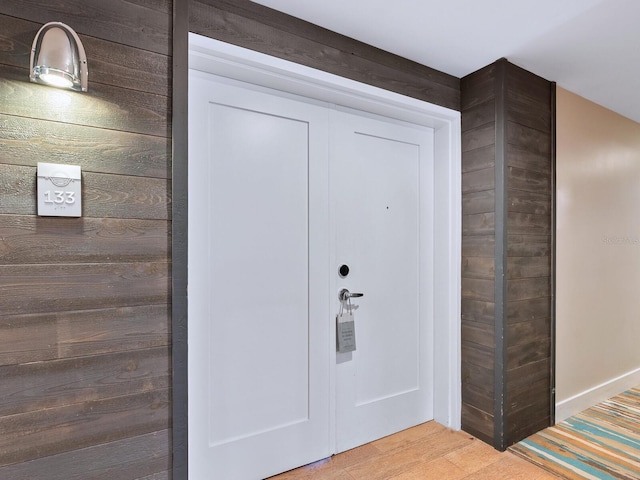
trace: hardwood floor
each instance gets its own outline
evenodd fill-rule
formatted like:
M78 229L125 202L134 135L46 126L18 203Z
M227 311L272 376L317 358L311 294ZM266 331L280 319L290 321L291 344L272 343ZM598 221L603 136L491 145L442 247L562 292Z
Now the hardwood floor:
M501 453L486 444L466 433L452 431L434 422L429 422L298 469L271 478L270 480L458 480L553 480L558 478L508 452Z

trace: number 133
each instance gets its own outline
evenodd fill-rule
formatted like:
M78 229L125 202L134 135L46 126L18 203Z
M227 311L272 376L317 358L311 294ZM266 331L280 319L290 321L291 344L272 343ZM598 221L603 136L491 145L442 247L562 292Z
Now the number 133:
M75 204L75 192L71 191L52 191L48 190L44 192L44 203L63 204Z

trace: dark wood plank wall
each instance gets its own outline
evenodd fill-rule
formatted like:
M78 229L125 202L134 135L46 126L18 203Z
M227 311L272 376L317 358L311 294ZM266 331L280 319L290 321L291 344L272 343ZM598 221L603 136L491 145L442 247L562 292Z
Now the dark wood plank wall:
M190 0L189 31L232 44L237 45L368 84L457 110L460 105L460 90L458 78L419 64L282 13L247 0Z
M551 357L551 314L552 182L552 83L512 64L506 63L505 119L506 123L505 147L507 172L507 243L505 335L506 383L505 411L506 421L504 445L508 446L552 424L551 400L552 396Z
M169 479L171 467L170 394L170 240L171 112L171 0L69 0L65 1L25 0L0 2L0 426L0 478L61 480L112 479ZM79 33L89 57L89 93L77 94L28 83L28 66L31 43L41 25L49 21L64 21ZM83 218L36 217L36 163L41 161L82 165Z
M551 362L551 225L552 132L551 83L502 59L461 79L463 201L462 332L463 429L502 449L551 424L552 367Z
M496 101L495 97L496 65L494 64L461 79L462 142L462 329L462 429L493 445L495 429L494 409L497 390L494 377L496 348L495 334L496 322L495 285L496 211Z

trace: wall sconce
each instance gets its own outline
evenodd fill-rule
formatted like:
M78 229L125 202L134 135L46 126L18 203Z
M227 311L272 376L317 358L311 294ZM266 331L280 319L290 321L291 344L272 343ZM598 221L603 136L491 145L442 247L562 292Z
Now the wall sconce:
M30 64L30 78L31 82L79 91L86 92L88 85L88 71L86 54L81 41L75 31L68 26L60 22L49 22L41 27L33 41Z

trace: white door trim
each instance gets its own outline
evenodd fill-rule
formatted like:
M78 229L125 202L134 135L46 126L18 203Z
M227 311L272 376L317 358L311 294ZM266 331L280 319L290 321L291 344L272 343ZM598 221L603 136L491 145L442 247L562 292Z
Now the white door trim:
M460 332L461 276L461 133L459 112L301 65L191 33L189 37L189 68L334 104L430 127L435 130L435 193L434 272L434 420L457 431L461 424L461 336Z

